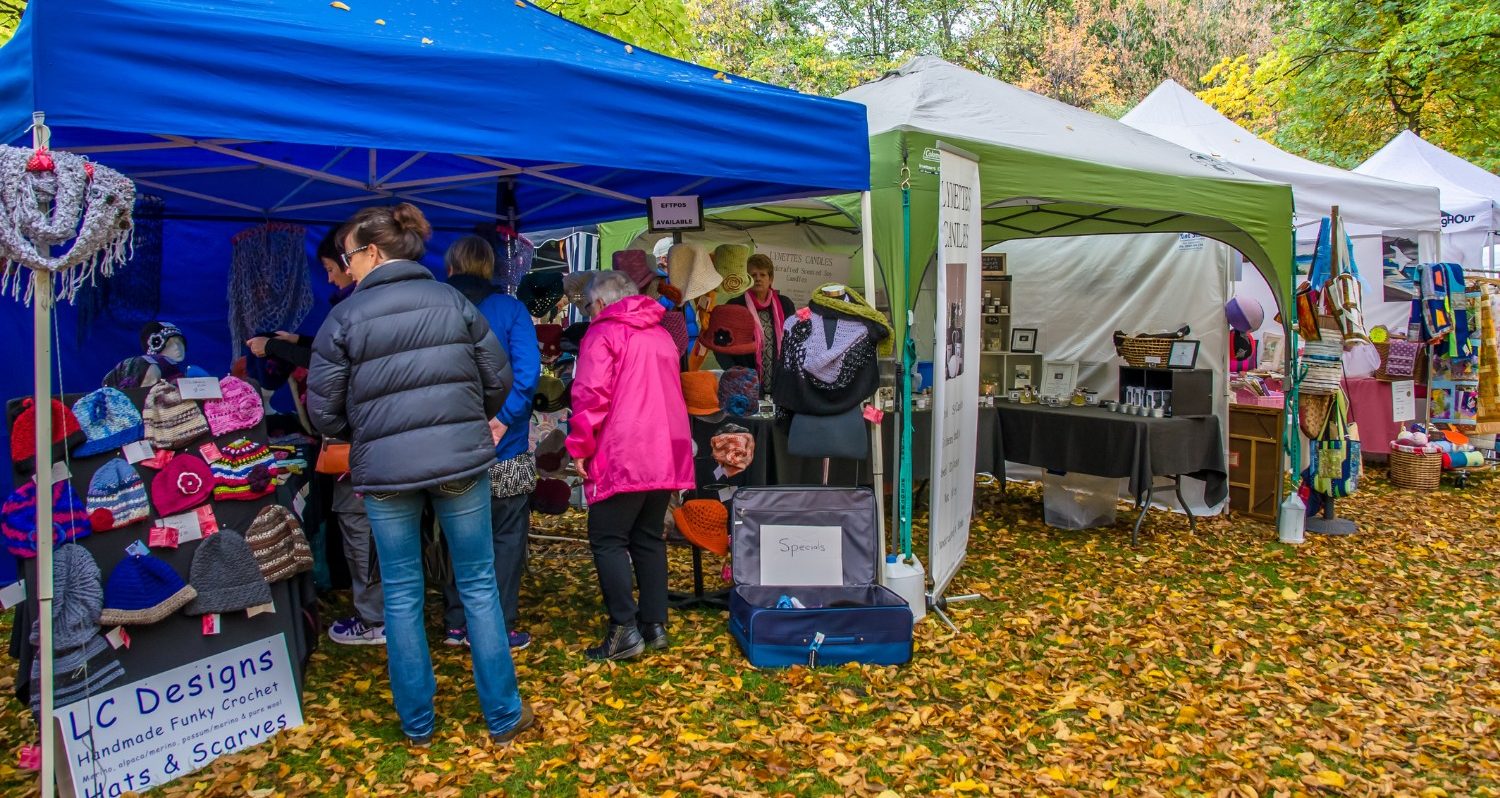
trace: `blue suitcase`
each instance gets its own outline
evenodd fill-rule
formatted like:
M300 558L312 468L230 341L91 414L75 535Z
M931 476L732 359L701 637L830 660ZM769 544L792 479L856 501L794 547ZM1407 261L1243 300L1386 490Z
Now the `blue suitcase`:
M868 488L766 486L739 489L732 500L731 520L734 587L730 595L730 631L749 660L755 667L822 666L853 662L884 665L909 663L912 652L913 614L904 599L878 582L879 540L874 493ZM803 607L785 607L793 599Z

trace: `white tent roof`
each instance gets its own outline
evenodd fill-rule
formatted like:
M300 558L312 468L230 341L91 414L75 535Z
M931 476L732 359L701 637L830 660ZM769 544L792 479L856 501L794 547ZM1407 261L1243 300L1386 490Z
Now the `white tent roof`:
M1169 79L1159 86L1120 121L1131 127L1191 149L1199 150L1266 179L1292 185L1299 230L1316 225L1336 204L1351 234L1377 234L1383 231L1437 231L1441 224L1437 191L1429 186L1414 185L1358 174L1321 164L1287 153L1232 122L1179 84Z
M866 105L870 136L897 129L917 130L1078 160L1165 174L1204 178L1206 156L1124 126L1116 121L979 74L929 55L912 59L886 78L856 87L838 97ZM1260 182L1258 177L1222 166L1212 177Z
M1493 230L1500 226L1500 216L1496 212L1496 206L1500 201L1500 177L1485 170L1426 141L1412 131L1402 131L1369 159L1355 169L1356 173L1434 187L1440 190L1444 233L1473 229Z

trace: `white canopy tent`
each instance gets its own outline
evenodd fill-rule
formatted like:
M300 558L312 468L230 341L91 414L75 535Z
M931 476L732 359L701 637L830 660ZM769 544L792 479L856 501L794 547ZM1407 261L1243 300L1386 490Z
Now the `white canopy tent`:
M1310 251L1317 236L1320 221L1337 205L1349 236L1355 239L1355 262L1360 266L1367 323L1404 327L1410 309L1406 301L1385 302L1382 237L1391 235L1414 240L1423 261L1437 258L1441 215L1438 192L1429 185L1415 185L1351 172L1311 161L1281 150L1234 123L1170 78L1160 85L1120 121L1136 129L1210 155L1238 169L1292 186L1299 251ZM1256 297L1267 309L1274 307L1274 294L1255 270L1245 270L1235 287L1235 295ZM1270 312L1262 330L1275 328Z
M1442 240L1441 255L1444 260L1456 262L1467 268L1494 268L1484 257L1485 248L1493 245L1500 226L1500 177L1485 170L1428 142L1411 131L1403 131L1353 171L1359 174L1433 187L1440 191Z

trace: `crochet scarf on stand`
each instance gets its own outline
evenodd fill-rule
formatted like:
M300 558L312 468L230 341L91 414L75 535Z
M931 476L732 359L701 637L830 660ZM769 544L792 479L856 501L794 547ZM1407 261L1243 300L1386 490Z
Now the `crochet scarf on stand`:
M54 273L56 297L72 302L80 287L99 276L108 277L129 259L135 185L120 173L71 153L0 146L0 291L30 303L34 287L32 270Z
M811 306L828 308L849 315L866 319L874 325L870 332L875 336L879 355L883 357L891 355L894 348L894 340L893 329L885 316L872 306L858 293L851 288L842 287L849 300L837 299L824 294L821 287L814 291L810 301Z
M74 302L79 340L86 339L98 318L104 314L128 327L137 327L159 316L163 243L162 232L165 202L160 196L142 194L137 196L134 209L133 252L124 269L117 269L110 278L92 280L81 287Z
M826 390L840 390L849 386L862 369L869 367L873 347L860 345L869 338L869 328L859 322L843 319L837 320L833 344L829 344L824 333L824 318L814 310L810 308L787 320L784 334L783 367L796 374L804 375L813 386Z
M294 331L311 310L313 299L310 282L310 269L305 245L306 231L302 226L283 223L269 223L244 230L234 236L228 293L230 331L234 358L242 354L243 342L257 333L281 330Z

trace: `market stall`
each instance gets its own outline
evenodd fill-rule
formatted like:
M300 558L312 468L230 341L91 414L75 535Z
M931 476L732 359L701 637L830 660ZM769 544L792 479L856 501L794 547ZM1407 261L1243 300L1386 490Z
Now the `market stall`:
M1441 259L1459 263L1467 269L1495 271L1495 263L1484 258L1486 250L1495 244L1500 223L1500 177L1429 143L1412 131L1402 131L1376 153L1352 171L1359 174L1418 185L1435 187L1439 191L1442 210Z

